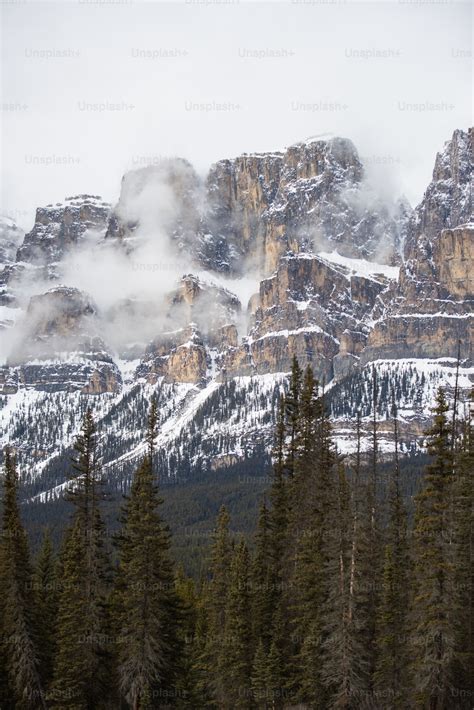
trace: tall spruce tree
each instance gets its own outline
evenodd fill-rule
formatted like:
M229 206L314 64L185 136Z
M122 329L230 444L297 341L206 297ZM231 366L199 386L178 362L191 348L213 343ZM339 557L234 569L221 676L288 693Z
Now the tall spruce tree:
M330 694L328 707L343 708L351 708L362 704L359 695L360 690L358 677L355 671L354 656L359 652L357 635L353 631L352 621L349 614L350 603L352 511L349 486L344 466L339 462L335 474L335 479L328 502L330 523L325 540L325 555L324 582L326 590L323 609L324 652L321 656L322 678Z
M324 599L325 539L328 529L328 503L333 472L334 457L331 445L330 428L312 371L309 367L305 373L298 426L295 474L290 483L290 504L288 546L291 554L290 564L288 568L293 648L292 676L288 689L302 701L321 703L325 692L321 676L322 644L323 640L322 623Z
M426 468L421 492L417 495L414 534L414 595L412 603L412 629L411 640L413 691L415 705L433 710L441 710L452 705L452 680L450 676L452 667L454 643L452 621L452 562L450 558L450 495L453 472L453 454L451 446L451 424L447 418L448 406L444 392L441 388L437 394L433 425L427 432L428 437L427 448L432 460Z
M3 484L3 505L2 534L0 542L0 660L4 666L0 672L2 679L1 689L3 696L0 701L3 707L21 710L31 710L45 707L44 691L40 680L40 661L37 628L35 622L35 616L32 572L27 535L21 521L17 497L18 493L18 481L15 458L10 449L5 449L5 472Z
M272 575L270 540L270 529L269 512L266 504L264 501L260 508L255 541L255 554L252 562L251 577L251 597L252 609L253 641L257 649L261 642L263 650L268 653L271 641L272 619L275 606L276 592Z
M211 552L210 569L211 578L208 589L207 600L207 634L205 648L201 664L201 673L206 673L208 677L207 686L207 691L216 705L224 707L224 704L228 701L225 675L226 659L224 650L227 621L227 607L226 602L230 584L230 577L233 543L229 530L230 517L226 508L222 505L217 519L216 528L213 535L213 543Z
M285 414L287 425L288 442L286 448L285 469L288 476L292 477L294 473L297 454L299 425L301 388L302 386L302 372L295 354L292 361L292 367L289 388L284 400Z
M279 410L277 418L273 456L273 478L269 496L271 505L269 513L269 582L272 590L273 608L269 639L269 652L273 652L273 662L281 664L277 668L274 664L272 670L273 674L272 679L274 697L281 696L281 689L287 681L287 660L290 650L289 638L290 632L287 607L287 592L289 587L288 572L288 533L290 509L289 478L285 464L286 429L285 410L285 400L283 395L280 400ZM282 684L276 688L275 683Z
M365 651L369 664L369 684L372 692L377 660L377 612L379 601L379 592L382 567L382 535L379 494L380 490L378 471L378 429L377 414L379 387L376 369L373 365L372 372L372 440L371 459L367 490L367 498L368 512L370 516L370 524L367 529L368 552L369 556L366 573L367 598L366 635Z
M209 581L204 579L201 583L198 597L196 603L196 614L194 635L186 637L186 643L191 647L190 651L192 667L192 675L194 682L195 692L199 699L199 704L208 707L214 707L215 705L213 701L214 693L212 670L212 658L211 654L212 648L210 630L210 602Z
M452 552L454 581L453 598L454 653L453 676L453 695L458 699L460 706L468 708L474 695L474 511L474 389L471 394L469 414L463 424L462 440L456 454L455 476L453 483L453 499Z
M286 543L289 511L288 485L285 473L285 440L286 436L285 421L285 406L284 397L281 396L277 419L274 452L273 478L270 493L271 510L269 519L271 558L273 580L277 588L283 574L284 559Z
M250 710L253 704L251 681L252 662L254 657L254 646L252 636L251 597L250 596L250 557L245 542L241 541L235 550L230 569L229 587L227 591L226 606L225 632L223 648L224 657L221 669L226 690L226 699L224 707L229 709Z
M176 592L179 605L179 616L180 622L178 631L179 635L179 643L181 651L180 670L175 695L177 706L184 708L197 708L202 700L199 684L199 677L195 662L195 644L197 632L199 599L196 590L194 580L186 576L183 568L179 567L176 574L175 581Z
M120 693L133 710L141 710L166 706L178 699L180 682L180 650L178 626L179 605L175 587L173 570L169 552L169 532L162 522L159 513L159 507L162 502L155 484L152 466L154 443L156 432L156 404L152 403L149 416L147 438L148 450L133 479L129 498L124 505L121 531L118 537L119 566L117 574L115 602L118 618L117 626L118 678Z
M110 645L107 634L108 622L108 599L110 583L110 568L108 554L105 544L105 531L100 509L102 479L97 454L96 426L89 408L85 414L80 434L74 445L76 455L73 461L74 479L67 498L75 507L72 525L65 537L60 564L61 572L56 642L56 653L52 685L49 693L50 705L66 710L70 708L98 708L107 707L107 696L111 688Z
M356 450L351 479L351 507L352 513L348 613L348 632L353 638L353 651L350 659L353 690L356 696L363 697L368 697L370 680L370 662L372 651L367 641L369 637L368 631L371 611L369 604L369 596L367 582L371 559L370 550L371 528L371 511L370 498L367 494L368 482L363 479L361 451L361 416L358 410L356 417Z
M251 686L254 705L259 710L268 710L271 694L270 687L268 654L265 650L264 644L261 638L258 642L252 665L251 680Z
M384 699L384 707L395 710L407 707L409 695L408 670L409 663L408 640L408 621L407 617L409 600L410 565L407 532L407 516L400 488L400 475L397 407L392 393L392 405L394 428L394 464L389 493L389 513L384 560L378 627L378 660L375 681L375 690L379 697Z
M56 622L58 611L58 584L56 558L48 528L43 534L43 542L36 563L34 574L35 604L40 643L40 667L43 686L48 689L53 677L53 665L56 648L55 638L56 630Z

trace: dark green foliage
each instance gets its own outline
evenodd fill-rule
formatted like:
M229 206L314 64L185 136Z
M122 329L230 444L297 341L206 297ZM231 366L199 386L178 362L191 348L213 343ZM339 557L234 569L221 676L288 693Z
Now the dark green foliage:
M270 696L269 691L270 680L269 678L270 672L268 656L263 642L261 638L258 643L256 652L253 660L251 676L251 686L254 704L258 708L266 709L268 701Z
M44 707L44 691L40 677L39 637L35 616L33 581L27 537L20 518L17 497L18 484L15 458L8 448L5 452L5 474L3 484L3 513L0 546L0 630L1 636L0 659L2 666L0 673L0 686L2 707L10 707L20 710L31 710Z
M254 654L252 639L252 628L250 586L250 556L243 540L237 547L234 553L230 569L229 580L226 603L225 633L222 651L223 659L220 665L226 690L226 707L248 710L252 707L252 690L249 682Z
M292 633L294 658L291 688L304 702L322 702L326 692L322 679L323 627L324 604L327 592L325 581L326 567L329 551L329 538L332 533L332 508L335 485L335 471L336 457L330 441L330 427L325 415L324 406L311 372L307 370L302 397L302 405L300 413L296 475L291 482L291 509L288 542L291 551L290 576L287 581L293 618Z
M474 428L471 414L464 424L460 445L455 455L452 507L453 522L452 529L453 564L453 596L452 600L454 625L454 657L452 681L456 696L464 699L467 708L469 704L469 699L474 697L474 525ZM471 398L471 407L474 400L474 389Z
M111 640L108 635L108 597L110 589L110 572L108 555L104 540L104 527L99 507L101 496L101 476L98 461L95 424L90 410L86 411L82 427L82 432L75 445L76 457L73 461L73 469L76 475L67 497L75 508L72 525L65 537L60 563L61 572L56 644L57 648L52 685L49 694L51 706L61 708L74 708L107 707L106 699L110 689L112 678L110 663Z
M414 698L422 707L426 706L433 710L440 710L448 705L452 687L450 673L452 666L454 645L452 615L453 578L452 559L450 551L451 539L450 501L453 472L453 454L451 446L451 425L447 419L448 407L444 393L441 389L437 396L433 425L428 432L428 451L432 457L432 463L426 468L423 487L417 498L417 506L414 533L414 584L412 608L412 647Z
M351 526L352 520L349 487L344 467L339 464L328 500L330 526L327 531L324 560L324 599L322 609L323 652L319 658L323 683L329 691L330 707L350 707L359 694L361 689L359 677L355 671L357 658L360 652L358 639L350 613L351 549Z
M224 651L227 621L227 601L230 582L231 561L233 552L233 544L229 530L229 515L225 507L221 507L219 514L215 531L213 537L213 543L211 552L210 569L211 578L206 595L207 621L204 653L202 658L200 671L202 675L207 675L206 685L210 696L214 699L217 705L227 702L227 689L225 675L225 668L226 660Z
M473 439L471 422L460 423L440 391L432 427L428 435L428 460L412 526L411 497L416 490L425 459L399 460L397 414L393 411L395 454L383 462L377 424L391 388L394 402L408 387L405 377L360 379L361 392L344 392L357 399L373 435L368 456L361 454L361 415L356 420L357 446L355 455L342 458L336 451L326 408L345 390L338 384L325 396L308 367L303 374L295 358L287 391L259 401L276 423L272 476L266 476L268 461L259 448L232 472L209 472L194 465L195 480L171 486L172 471L191 471L189 461L172 462L165 451L155 450L159 408L165 405L158 388L149 410L146 435L142 431L147 417L141 399L135 414L147 451L133 476L126 472L119 490L127 493L119 525L115 519L117 503L102 484L95 426L90 410L85 412L83 428L75 447L74 476L63 510L72 503L75 511L56 562L48 535L44 536L33 576L29 565L26 538L19 519L14 461L7 454L2 541L0 547L0 688L2 709L47 707L69 710L175 708L284 710L288 708L392 710L404 708L468 710L473 693ZM232 382L221 385L229 397L227 412L246 405L245 396ZM172 550L194 571L195 581L173 570ZM196 446L201 433L196 427L189 442L182 442L185 458ZM210 407L220 406L220 393L198 413L205 428ZM107 539L117 530L113 571ZM166 511L174 529L174 547L161 513ZM272 484L257 514L257 501L269 480ZM214 531L209 535L210 523L222 502ZM164 506L157 488L158 479L166 501ZM24 513L38 510L35 505L27 505Z
M255 539L255 552L251 572L252 629L253 633L253 640L257 648L262 643L264 651L268 651L270 647L273 615L276 598L271 557L269 512L265 501L261 506Z
M117 575L115 607L117 615L117 668L120 693L132 708L139 709L167 705L170 698L177 698L180 639L178 630L179 620L179 606L169 549L169 534L162 522L158 511L161 501L153 479L152 460L157 411L152 407L149 420L148 453L137 470L130 494L123 511L123 525L118 540L119 564Z
M285 414L288 432L288 443L285 462L285 471L289 477L294 476L297 454L299 431L299 412L301 389L302 373L296 355L293 358L289 389L284 401Z
M193 580L185 576L184 571L179 567L175 580L175 586L179 611L178 642L181 656L179 665L181 670L176 679L176 690L175 694L179 707L188 708L194 708L199 707L202 698L199 686L200 679L196 666L196 661L200 655L197 641L199 620L199 608L200 600Z
M411 572L407 532L407 516L400 489L400 473L398 453L398 425L396 408L394 403L394 435L395 447L394 468L389 491L389 514L386 535L380 607L378 611L378 655L375 682L376 689L387 697L387 708L406 708L409 696L409 676L408 621L409 587Z
M40 668L43 685L47 689L51 682L53 674L53 665L56 649L56 643L55 639L59 597L58 592L59 586L56 559L48 528L44 535L43 543L38 556L34 573L34 585L36 608L36 612L40 643Z

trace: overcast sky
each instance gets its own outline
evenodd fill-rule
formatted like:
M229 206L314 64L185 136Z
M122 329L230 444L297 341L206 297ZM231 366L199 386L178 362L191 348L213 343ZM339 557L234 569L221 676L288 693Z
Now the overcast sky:
M63 200L64 196L88 192L114 202L118 196L122 173L169 155L183 155L203 174L213 161L247 152L281 149L303 138L328 133L351 137L384 191L404 192L413 204L418 202L430 178L435 155L456 128L467 128L472 122L472 4L446 0L363 3L304 0L259 3L218 0L181 0L172 3L90 0L50 3L5 0L2 5L2 210L30 230L36 206Z

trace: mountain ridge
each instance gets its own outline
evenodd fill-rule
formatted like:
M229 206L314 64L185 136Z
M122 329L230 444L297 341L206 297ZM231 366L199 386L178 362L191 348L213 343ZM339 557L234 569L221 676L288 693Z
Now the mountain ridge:
M465 392L474 379L472 334L474 246L470 196L473 160L473 130L456 132L436 158L433 178L419 206L411 213L404 203L385 204L367 191L362 164L352 143L344 139L299 143L280 153L244 155L216 163L202 182L187 161L166 160L159 168L143 168L124 176L120 198L115 208L95 196L83 195L38 210L34 228L0 272L0 321L10 353L0 372L2 438L13 442L39 482L50 461L64 453L77 428L79 415L87 401L105 423L113 410L128 429L120 445L109 423L103 427L111 443L105 457L107 467L120 466L117 446L133 450L139 434L133 430L130 399L142 409L153 392L159 392L165 430L163 464L176 477L194 466L218 467L220 461L242 458L256 436L268 451L273 413L263 421L264 403L276 402L294 356L313 367L318 378L328 386L328 400L342 448L350 450L352 434L346 420L360 405L352 384L368 382L374 366L384 383L389 371L402 392L416 388L418 409L400 407L405 450L418 446L436 383L453 387L458 344L461 340L460 382ZM68 433L45 415L43 448L22 435L25 419L52 407L53 400L78 409L68 420ZM98 277L92 285L96 294L61 281L84 278L102 261L106 264L103 288ZM382 387L381 428L389 443L389 394ZM225 400L231 393L241 409L234 422ZM199 408L207 412L205 433L196 424ZM336 398L343 394L353 399L344 414ZM247 305L232 290L254 291ZM170 398L184 415L175 417L167 403ZM372 265L383 252L382 264Z

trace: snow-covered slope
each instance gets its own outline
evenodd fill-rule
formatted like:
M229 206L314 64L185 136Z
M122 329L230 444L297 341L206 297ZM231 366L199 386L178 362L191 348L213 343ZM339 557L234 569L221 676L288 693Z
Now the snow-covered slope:
M451 394L460 352L461 408L473 381L474 229L468 221L468 185L472 172L472 132L457 131L436 160L433 179L414 215L401 200L387 205L367 182L362 164L352 143L344 139L310 140L277 153L245 155L215 164L204 182L187 162L176 159L125 175L118 204L113 208L96 196L82 195L38 209L34 226L20 246L10 235L16 231L10 222L0 236L8 262L0 270L0 327L4 327L0 368L0 443L13 443L29 479L30 493L42 500L63 488L70 449L86 407L91 407L99 424L104 469L111 483L120 487L143 452L143 435L150 398L156 394L160 410L159 457L162 474L179 479L209 469L225 468L255 451L270 452L276 405L295 354L303 367L309 363L324 386L341 452L350 452L354 443L353 418L361 410L364 428L371 417L371 380L374 367L379 381L378 413L382 451L391 448L390 412L393 387L400 414L402 446L407 450L419 448L437 387L443 384ZM404 241L405 261L400 264L399 249Z

